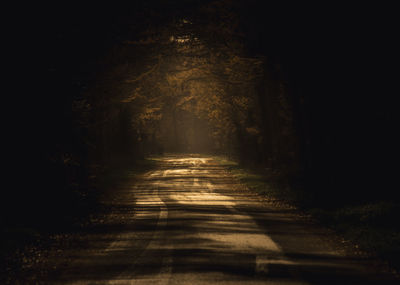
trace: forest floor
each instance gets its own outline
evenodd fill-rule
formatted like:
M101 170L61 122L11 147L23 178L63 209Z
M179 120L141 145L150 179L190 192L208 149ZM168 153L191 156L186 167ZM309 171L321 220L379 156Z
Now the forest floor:
M384 271L373 259L355 252L339 235L315 222L296 208L270 195L259 195L253 186L262 182L253 179L254 185L244 179L250 175L230 162L215 157L195 155L169 155L152 159L153 164L145 172L129 171L109 176L102 184L109 190L103 192L102 199L103 210L91 215L90 221L73 231L53 235L50 243L43 247L31 247L25 255L22 268L9 276L6 284L204 284L217 283L234 284L399 284L394 275Z
M323 204L313 203L305 203L306 198L303 192L280 183L276 183L276 176L280 175L275 173L270 169L261 169L255 168L251 169L242 167L236 162L223 157L213 157L222 165L227 168L232 175L249 189L275 204L280 205L284 205L295 208L305 217L307 217L316 223L333 230L342 240L343 245L354 254L374 259L376 264L386 271L389 271L400 277L400 225L395 218L400 214L400 206L392 201L385 201L363 202L353 205L346 205L338 204L333 207L324 207Z
M96 193L93 193L94 197L90 197L91 202L88 209L74 208L75 216L80 217L71 222L65 223L60 221L60 225L56 228L51 228L37 229L36 225L16 225L12 227L1 229L2 241L0 253L1 259L0 284L49 284L41 281L53 275L57 275L59 271L60 263L54 264L49 264L52 255L62 255L69 250L78 246L85 247L85 240L81 238L87 233L92 231L96 231L98 227L104 224L119 211L119 205L113 200L119 197L125 186L134 184L137 180L139 176L155 167L156 164L154 160L145 159L140 161L133 167L119 167L112 170L100 171L91 184L91 186ZM120 216L121 223L129 217ZM68 258L63 261L68 264ZM130 215L129 211L126 215Z

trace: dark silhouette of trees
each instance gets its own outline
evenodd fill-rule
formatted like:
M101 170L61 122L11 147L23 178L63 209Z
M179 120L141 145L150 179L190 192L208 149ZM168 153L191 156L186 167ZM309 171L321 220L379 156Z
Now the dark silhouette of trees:
M379 45L388 45L385 36L376 31L376 18L365 19L349 7L345 10L322 7L278 7L262 5L260 1L222 1L136 1L133 7L83 7L39 13L34 26L26 28L34 39L26 41L28 59L20 66L31 66L19 79L24 81L23 100L17 104L14 134L7 136L13 154L8 158L13 182L5 195L3 224L35 223L45 227L55 226L63 216L69 223L87 209L96 193L93 181L110 169L132 166L146 155L171 151L222 153L238 159L244 165L273 170L278 180L308 194L309 203L354 203L362 199L399 199L394 190L395 171L390 164L395 162L397 114L391 100L392 92L385 89L387 74L391 73L377 58L388 61Z

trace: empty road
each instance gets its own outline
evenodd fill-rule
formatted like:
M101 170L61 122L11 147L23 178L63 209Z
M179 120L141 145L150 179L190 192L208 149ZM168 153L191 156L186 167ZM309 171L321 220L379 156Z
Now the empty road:
M125 187L113 202L119 205L119 209L103 228L86 234L84 246L70 250L64 257L53 256L54 262L63 265L57 276L52 276L51 283L58 284L226 284L395 284L388 279L376 273L366 260L346 255L340 244L325 230L300 217L295 210L277 206L264 201L238 184L224 168L207 156L170 156L160 158L158 168L143 175L139 181Z

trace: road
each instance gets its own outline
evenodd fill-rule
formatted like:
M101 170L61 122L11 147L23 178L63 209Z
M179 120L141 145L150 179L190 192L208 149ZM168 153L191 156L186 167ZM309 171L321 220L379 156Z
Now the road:
M68 262L64 262L63 270L53 278L52 283L57 284L233 284L395 284L388 279L376 273L366 260L346 255L343 249L327 230L315 225L298 215L295 210L263 201L257 195L250 192L233 179L224 168L207 156L171 156L162 157L157 169L143 175L140 181L126 187L115 202L120 204L120 210L108 224L94 233L88 233L85 245L69 252Z

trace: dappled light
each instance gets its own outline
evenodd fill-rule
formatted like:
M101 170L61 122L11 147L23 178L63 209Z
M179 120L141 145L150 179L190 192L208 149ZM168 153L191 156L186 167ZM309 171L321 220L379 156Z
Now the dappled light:
M61 5L57 4L21 6L9 24L13 39L5 38L4 46L13 49L3 54L11 67L6 66L5 73L14 77L4 96L16 102L4 102L5 126L3 133L3 165L7 172L1 199L1 235L0 284L328 284L397 284L400 274L400 228L395 218L400 214L400 193L397 189L398 110L393 101L395 56L396 9L377 4L345 5L294 3L282 7L276 2L252 0L135 0L125 4Z

